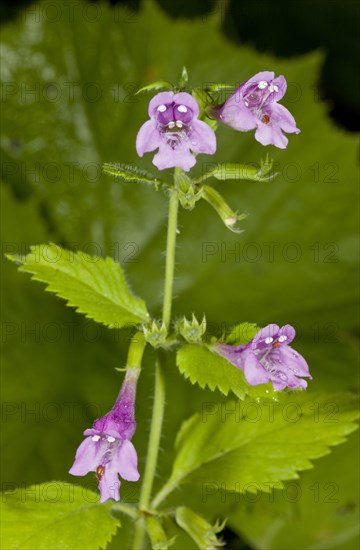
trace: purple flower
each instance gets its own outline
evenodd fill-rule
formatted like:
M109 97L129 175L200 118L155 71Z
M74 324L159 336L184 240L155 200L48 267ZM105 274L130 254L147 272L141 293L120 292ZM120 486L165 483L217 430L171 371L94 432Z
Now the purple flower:
M282 131L288 133L299 133L300 131L296 126L295 119L288 110L277 102L282 99L286 91L287 85L284 75L276 78L273 72L263 71L255 75L250 79L239 86L231 97L222 105L213 109L213 116L236 130L243 131L248 131L256 128L255 137L262 145L272 144L279 148L285 149L289 141Z
M137 453L130 440L135 432L136 424L134 417L134 405L138 372L136 368L128 371L118 398L110 412L95 421L92 428L84 431L86 438L80 445L77 450L74 463L69 472L71 475L83 476L91 471L95 472L99 482L100 502L103 502L111 498L117 501L120 500L120 481L117 474L129 481L137 481L140 475L137 469Z
M160 170L173 167L179 167L188 172L195 165L196 159L191 152L198 153L214 154L216 150L216 137L214 131L204 122L197 119L199 112L198 104L190 94L183 92L175 94L171 92L161 92L150 100L148 111L150 119L141 126L136 139L136 147L138 155L142 157L144 153L153 151L158 148L158 152L153 159L153 164Z
M234 365L244 371L245 377L248 383L253 386L271 381L275 390L281 390L286 387L293 388L307 388L307 382L300 377L312 378L309 372L309 368L304 358L289 346L295 336L295 329L290 325L286 325L280 328L275 324L270 324L259 331L251 341L245 345L235 346L220 344L215 345L215 351L224 357Z

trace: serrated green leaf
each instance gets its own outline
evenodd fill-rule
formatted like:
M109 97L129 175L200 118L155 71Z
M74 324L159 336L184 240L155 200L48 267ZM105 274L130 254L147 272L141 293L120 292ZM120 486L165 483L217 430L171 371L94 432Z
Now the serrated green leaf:
M298 471L312 468L311 460L327 455L330 446L339 444L345 441L345 436L357 428L353 421L359 416L357 399L352 399L346 394L307 394L303 392L285 396L277 403L270 401L261 403L248 399L243 402L227 402L204 408L202 414L197 414L187 421L177 440L177 452L170 480L166 485L172 489L184 482L212 483L228 491L269 491L271 486L283 487L282 481L298 478Z
M274 391L271 383L257 386L249 386L245 379L243 372L239 369L235 367L224 358L216 354L206 347L198 345L189 344L182 347L177 354L177 365L181 373L193 384L197 383L202 388L208 387L211 390L219 389L224 395L228 395L231 391L240 399L244 399L247 394L253 397L270 397L274 396Z
M135 166L131 165L116 163L105 163L103 166L103 172L107 174L112 175L126 182L154 185L157 190L161 185L168 186L158 178L149 172L140 169Z
M229 526L250 544L252 548L265 548L269 550L288 550L290 541L292 550L338 548L349 550L357 548L359 529L358 519L359 515L359 501L354 491L359 485L359 436L354 432L345 444L333 449L332 453L315 462L314 468L301 473L300 479L285 484L284 489L261 494L256 500L249 495L249 499L239 503L229 514Z
M28 550L39 549L46 550L50 549L59 550L96 550L100 548L104 548L121 524L119 520L110 514L112 505L110 501L99 505L99 498L97 494L84 488L57 481L37 485L18 488L13 492L3 493L1 505L2 511L2 545L8 550L15 549Z
M66 300L68 306L75 307L78 312L84 314L89 318L113 328L119 328L131 323L141 323L150 319L144 301L134 296L129 289L121 266L108 257L105 259L80 252L73 252L53 244L47 245L38 245L31 247L31 252L25 256L9 255L9 259L21 264L20 271L31 273L33 279L47 284L46 290Z

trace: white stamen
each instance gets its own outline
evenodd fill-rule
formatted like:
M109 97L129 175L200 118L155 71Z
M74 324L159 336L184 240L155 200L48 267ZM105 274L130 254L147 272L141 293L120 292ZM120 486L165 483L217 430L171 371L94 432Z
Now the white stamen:
M270 85L269 88L269 90L271 93L275 91L276 92L280 91L279 90L278 86L274 85Z
M176 125L178 128L182 128L183 127L183 123L180 121L176 121Z
M111 436L108 436L107 439L108 442L111 443L115 441L115 438Z
M287 340L287 337L285 335L281 335L278 339L279 342L283 342Z
M160 112L165 112L167 108L166 105L162 104L163 105L158 106L157 110Z
M168 127L170 128L174 128L175 126L175 122L171 121L173 122L168 123Z
M260 81L258 84L258 88L261 89L265 89L268 85L269 84L265 81Z
M268 337L265 339L265 343L267 344L271 344L273 342L273 338L272 337Z
M93 437L92 435L92 441L96 442L100 440L102 438L98 435L94 435Z
M177 108L179 112L184 113L186 113L188 110L186 106L184 105L179 105Z

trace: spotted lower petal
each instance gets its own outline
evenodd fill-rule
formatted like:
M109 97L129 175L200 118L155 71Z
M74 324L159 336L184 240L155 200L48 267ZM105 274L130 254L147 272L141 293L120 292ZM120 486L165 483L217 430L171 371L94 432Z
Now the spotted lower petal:
M102 477L99 481L100 499L101 503L111 499L118 501L120 500L120 488L121 484L116 470L111 463L105 466L105 472Z

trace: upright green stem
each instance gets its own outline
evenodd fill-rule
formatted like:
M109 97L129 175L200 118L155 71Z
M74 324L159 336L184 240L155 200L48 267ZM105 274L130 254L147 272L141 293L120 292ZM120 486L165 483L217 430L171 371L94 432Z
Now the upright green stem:
M164 292L163 311L162 320L168 329L170 323L172 302L173 284L174 277L175 259L176 240L177 228L178 200L178 194L176 190L173 190L171 194L169 204L168 227L167 238L166 261L165 281Z
M157 357L155 373L155 389L149 441L147 453L145 470L141 490L139 505L140 512L147 509L149 506L157 462L162 429L165 401L165 391L164 364L165 356L164 351L160 349ZM166 327L170 326L175 260L176 236L177 228L178 196L176 185L170 196L168 222L164 295L162 320ZM145 543L145 523L143 518L139 518L136 526L133 546L133 550L143 550Z

